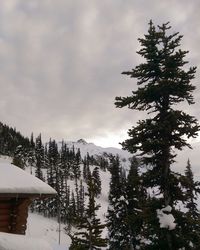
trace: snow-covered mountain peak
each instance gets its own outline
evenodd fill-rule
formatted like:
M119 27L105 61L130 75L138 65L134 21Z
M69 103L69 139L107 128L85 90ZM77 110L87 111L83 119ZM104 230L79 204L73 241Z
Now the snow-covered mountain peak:
M88 152L91 157L92 155L98 157L100 156L107 157L111 154L114 155L118 155L121 161L122 163L123 161L123 165L129 165L129 163L128 159L133 156L129 153L130 152L118 148L110 147L106 148L99 146L98 146L93 143L89 143L87 142L83 139L79 139L78 141L65 141L66 144L68 148L73 148L76 150L80 149L81 157L84 158ZM60 143L59 148L61 148L61 141Z
M89 143L85 142L87 141L83 139L80 139L76 141L78 142L76 143L80 143L84 145Z

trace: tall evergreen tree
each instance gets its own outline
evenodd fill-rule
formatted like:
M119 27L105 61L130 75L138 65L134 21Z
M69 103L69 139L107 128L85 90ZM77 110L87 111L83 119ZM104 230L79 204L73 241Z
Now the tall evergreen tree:
M196 137L199 129L196 119L182 111L174 108L176 104L186 101L189 105L194 103L192 92L196 89L190 82L194 77L196 71L196 67L186 68L187 61L184 59L189 51L184 51L179 48L182 37L178 32L169 34L170 27L168 22L156 27L150 20L148 32L144 37L139 39L142 48L137 53L144 58L144 62L140 64L130 71L122 73L137 79L138 89L132 92L132 95L127 97L116 97L116 106L120 108L127 106L131 109L142 111L147 111L152 114L149 119L139 121L137 125L128 131L129 138L122 143L123 148L133 153L139 152L143 159L143 164L151 166L147 170L145 175L147 187L158 190L157 202L152 206L154 210L154 216L156 216L155 210L159 209L168 208L172 209L171 215L175 217L175 212L176 194L172 194L175 185L178 191L177 177L171 171L171 165L175 160L174 148L180 150L185 146L190 147L187 138ZM155 218L154 222L150 222L150 228L152 225L152 231L150 239L149 249L175 250L185 246L180 240L180 236L171 228L167 225L160 229L159 221Z
M15 151L14 154L12 164L13 164L19 167L20 168L25 169L26 162L25 159L25 149L23 149L22 145L18 145L20 146L17 146Z
M60 197L61 207L61 221L65 223L68 222L69 225L71 215L70 214L70 185L69 187L66 183L65 189L63 190L65 190L64 194Z
M95 188L95 196L98 197L101 193L101 180L99 172L99 168L97 167L95 167L92 173L92 176L94 180Z
M127 220L127 203L125 195L126 189L126 183L122 183L121 169L120 164L119 157L117 156L111 156L109 169L111 174L110 188L109 197L109 203L107 219L109 221L107 222L109 241L109 249L113 250L117 249L121 249L124 250L128 246L130 241L129 238L129 230L127 227L126 218Z
M62 143L60 153L60 168L64 171L64 175L65 179L68 179L69 178L70 168L68 152L67 146L65 142L63 140Z
M58 147L56 142L54 139L53 142L50 138L49 145L48 153L47 180L48 184L56 190L58 194L57 197L51 199L49 203L49 209L51 212L51 216L56 217L58 213L59 203L60 205L61 189L62 183L61 183L63 180L62 176L62 172L59 165L59 161L60 157L59 156Z
M87 178L87 167L89 164L87 162L86 155L83 160L83 179L86 180Z
M77 209L75 197L74 192L72 191L70 200L69 205L69 210L68 208L69 212L69 216L70 215L68 219L69 224L74 224L76 223Z
M100 205L97 205L95 199L95 181L93 177L91 176L88 181L87 186L88 190L86 194L88 197L88 204L86 210L85 208L85 213L77 227L78 231L73 235L69 234L72 240L72 243L69 249L72 250L98 250L103 249L100 247L106 247L107 243L106 239L102 238L101 234L105 226L101 223L99 218L97 218L97 214L96 214L100 207Z
M42 171L43 166L44 168L44 148L42 143L41 134L36 138L35 152L36 164L35 176L40 179L44 181L44 177Z
M187 209L187 211L185 215L185 220L183 224L184 227L183 234L185 241L185 246L189 249L200 249L200 214L197 203L197 199L200 192L200 184L199 182L194 180L194 178L192 168L189 159L188 160L184 177L182 177L182 183L185 190L185 206Z
M200 191L200 183L194 180L194 177L192 169L189 158L188 160L185 172L185 182L186 194L186 198L187 202L186 207L191 215L193 217L197 219L199 216L199 214L197 206L197 195Z
M44 168L44 148L42 143L41 134L38 134L40 135L36 138L35 147L35 155L34 153L35 159L35 176L43 181L45 181L44 174L43 176L42 168ZM45 205L46 201L39 200L35 200L32 206L32 210L35 210L40 213L44 212L44 203ZM32 169L31 170L32 172Z
M30 147L27 154L28 160L27 159L28 164L30 167L30 172L32 175L33 171L33 167L35 167L36 161L35 148L35 144L33 134L32 132L30 142Z
M133 157L131 161L130 169L127 178L126 192L127 208L127 212L126 217L127 217L126 221L129 234L129 249L138 249L140 246L141 239L142 239L144 235L143 231L145 226L144 223L144 211L146 204L146 190L144 186L143 185L141 176L139 174L139 162L137 158Z

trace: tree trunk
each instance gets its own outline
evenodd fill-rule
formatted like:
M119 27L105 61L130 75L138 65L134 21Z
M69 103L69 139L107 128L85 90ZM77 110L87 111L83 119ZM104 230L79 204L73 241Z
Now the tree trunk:
M167 205L172 205L171 202L170 185L170 163L169 159L170 155L170 149L169 147L166 151L163 163L164 165L163 177L164 187L163 185L164 191L163 189L164 203L165 207L169 206ZM172 237L171 233L168 228L166 234L166 238L168 246L167 250L173 250L172 241Z

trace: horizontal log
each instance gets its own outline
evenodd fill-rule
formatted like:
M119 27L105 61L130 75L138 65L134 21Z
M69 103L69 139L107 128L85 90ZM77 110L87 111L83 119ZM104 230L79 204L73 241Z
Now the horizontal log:
M0 208L0 213L1 215L6 214L11 214L11 209L4 208Z
M31 202L31 199L24 198L20 197L20 199L18 196L18 199L13 199L6 201L0 200L0 231L3 232L7 232L19 234L25 234L27 222L28 212L28 208Z
M4 194L0 194L0 202L5 201L10 201L12 198L6 195L6 197Z
M5 221L5 220L9 221L11 217L10 214L1 215L0 213L0 221Z
M11 202L7 203L0 203L0 209L6 209L4 208L8 209L12 207L12 206Z
M9 233L10 232L9 228L5 227L0 227L0 232L4 232Z
M7 226L8 228L9 224L9 221L5 220L6 221L0 221L0 227L6 227Z

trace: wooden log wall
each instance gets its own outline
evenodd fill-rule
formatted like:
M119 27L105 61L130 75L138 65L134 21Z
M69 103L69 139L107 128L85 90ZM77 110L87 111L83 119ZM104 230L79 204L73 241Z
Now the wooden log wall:
M0 199L0 232L4 232L18 234L25 234L26 228L27 226L28 208L31 202L31 199L27 198L14 198L10 199L6 199L4 200Z
M31 203L31 200L29 199L19 199L16 206L14 207L14 211L15 217L13 218L13 222L12 233L19 234L25 234L25 233L27 226L28 208Z
M11 229L11 224L10 226L11 219L12 205L11 200L0 200L0 232L5 232L9 233Z

